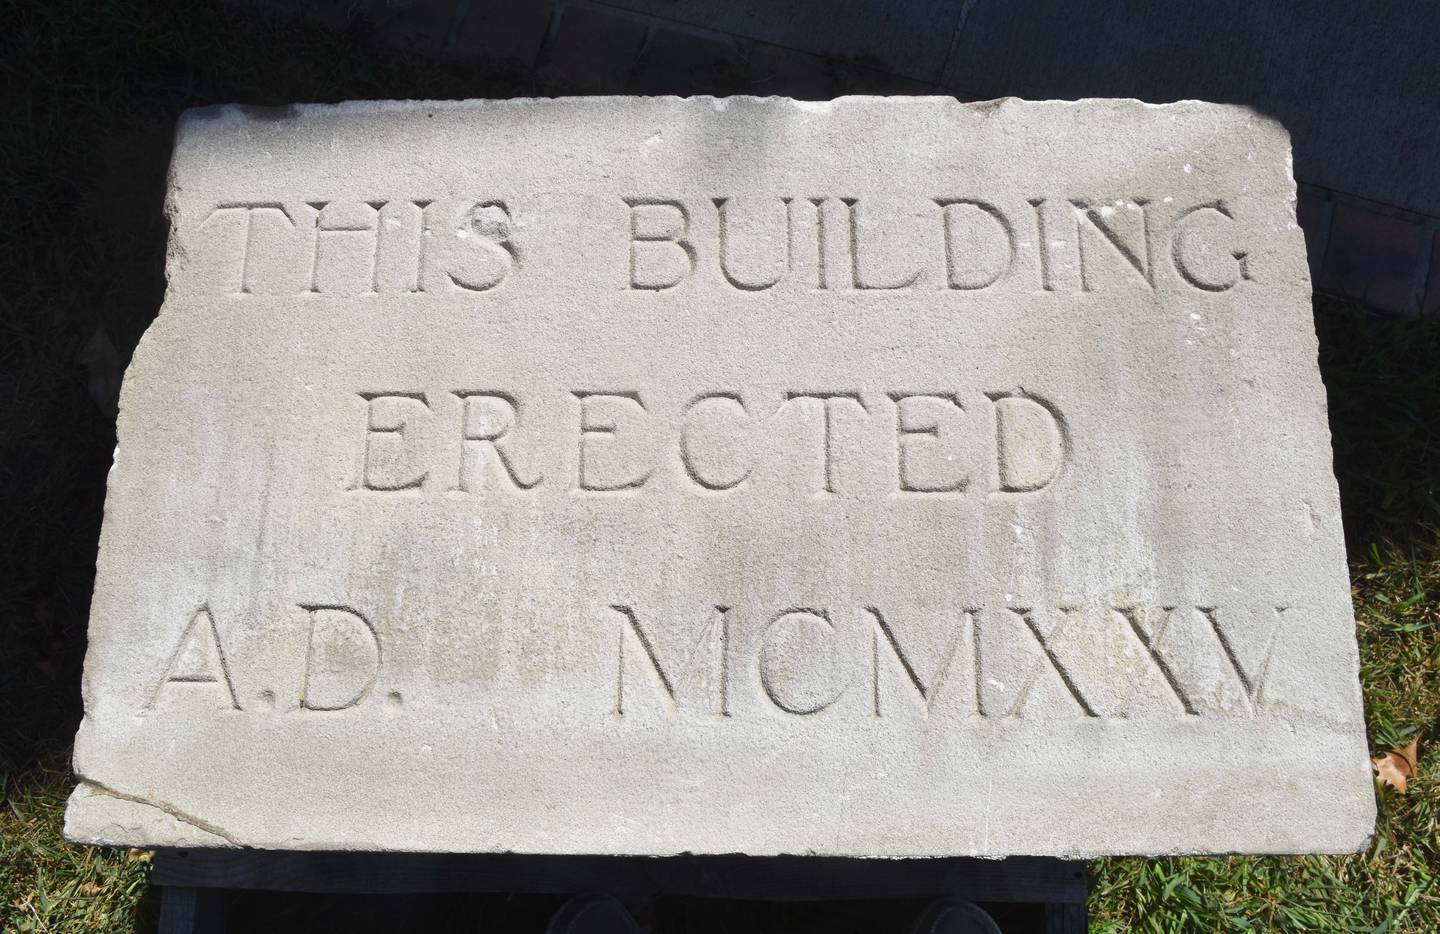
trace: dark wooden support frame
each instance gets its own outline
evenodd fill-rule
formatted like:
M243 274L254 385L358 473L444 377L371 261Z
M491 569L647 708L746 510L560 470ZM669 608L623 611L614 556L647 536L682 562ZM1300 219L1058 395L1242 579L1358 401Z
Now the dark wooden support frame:
M1045 905L1045 934L1085 934L1087 878L1085 863L1043 857L901 859L861 859L830 857L685 856L662 858L327 852L286 852L247 850L161 850L156 856L151 881L162 888L160 934L226 934L224 889L328 893L393 894L512 892L528 894L598 892L624 896L665 894L772 901L956 897L978 902L1036 903Z

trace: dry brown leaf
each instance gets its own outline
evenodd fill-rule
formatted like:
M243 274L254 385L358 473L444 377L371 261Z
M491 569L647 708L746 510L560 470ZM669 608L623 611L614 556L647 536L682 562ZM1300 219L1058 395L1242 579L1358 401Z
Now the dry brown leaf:
M1371 760L1372 767L1380 783L1391 785L1400 793L1406 793L1408 780L1419 776L1418 746L1420 738L1418 733L1406 746L1390 750Z

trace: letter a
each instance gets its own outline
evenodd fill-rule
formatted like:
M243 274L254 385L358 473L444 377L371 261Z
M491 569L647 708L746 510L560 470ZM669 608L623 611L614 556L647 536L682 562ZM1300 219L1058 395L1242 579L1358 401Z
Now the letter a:
M214 619L207 605L202 605L192 616L167 662L164 674L145 709L155 709L165 686L172 683L201 684L217 683L223 686L230 709L239 710L226 659L220 643Z

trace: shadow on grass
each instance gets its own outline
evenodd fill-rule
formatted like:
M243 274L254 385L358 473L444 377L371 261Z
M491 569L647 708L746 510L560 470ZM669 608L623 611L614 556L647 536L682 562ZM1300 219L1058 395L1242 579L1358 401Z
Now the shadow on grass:
M1327 388L1335 461L1348 547L1352 561L1372 558L1388 544L1410 554L1433 551L1440 536L1440 317L1415 320L1379 318L1344 300L1318 296L1315 304L1321 371Z

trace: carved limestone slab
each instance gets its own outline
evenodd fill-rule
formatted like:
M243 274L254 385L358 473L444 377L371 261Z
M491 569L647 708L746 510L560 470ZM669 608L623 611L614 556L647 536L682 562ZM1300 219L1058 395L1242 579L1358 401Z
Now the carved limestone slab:
M171 171L169 295L127 373L100 551L68 833L76 841L146 845L602 854L805 853L871 856L1346 851L1364 844L1373 819L1345 557L1286 132L1255 111L1219 105L852 98L816 105L779 99L592 99L201 109L182 118Z

